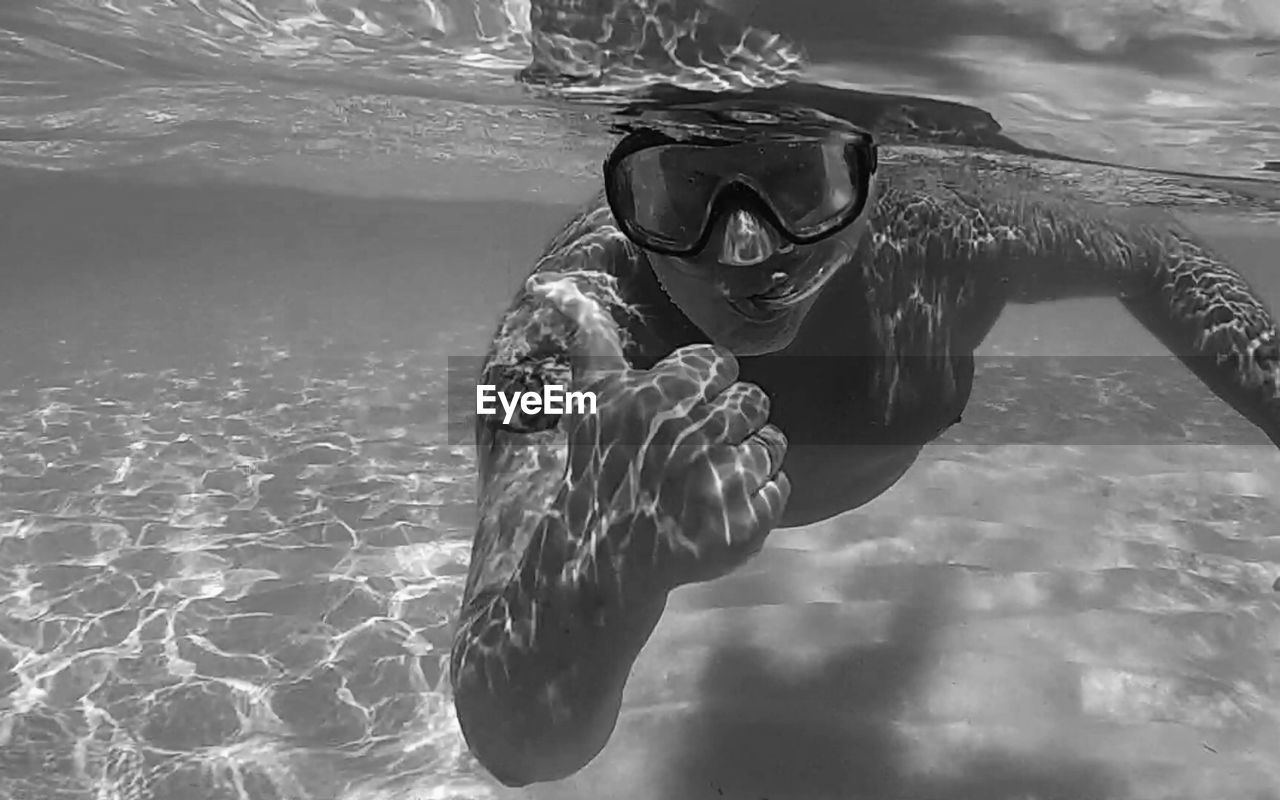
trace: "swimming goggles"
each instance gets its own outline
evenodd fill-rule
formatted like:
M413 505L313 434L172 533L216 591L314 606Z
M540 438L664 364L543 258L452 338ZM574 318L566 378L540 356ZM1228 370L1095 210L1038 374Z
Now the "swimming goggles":
M618 225L628 238L647 250L674 256L689 256L703 249L711 236L713 222L730 202L752 209L795 245L816 243L848 226L860 216L867 203L870 181L877 168L877 148L871 133L817 111L765 105L711 103L642 114L639 120L616 125L614 130L627 133L604 163L606 197Z

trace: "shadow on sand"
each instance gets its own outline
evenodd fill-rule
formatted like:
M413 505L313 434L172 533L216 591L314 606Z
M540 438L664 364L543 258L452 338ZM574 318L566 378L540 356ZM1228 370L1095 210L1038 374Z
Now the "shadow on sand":
M1035 760L996 751L973 751L945 778L919 775L906 761L907 743L894 726L933 664L936 636L946 626L948 605L944 582L932 583L898 608L883 642L844 649L805 674L783 674L769 663L766 653L749 645L727 644L712 657L700 683L701 709L682 734L682 754L665 767L659 796L665 800L725 798L729 800L849 800L856 798L919 800L1084 800L1117 796L1123 787L1100 764L1049 755ZM921 570L932 577L945 571Z

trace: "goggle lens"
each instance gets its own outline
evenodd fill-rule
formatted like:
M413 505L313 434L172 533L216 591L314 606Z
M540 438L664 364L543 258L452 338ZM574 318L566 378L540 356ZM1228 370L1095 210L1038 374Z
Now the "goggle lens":
M712 214L723 192L733 186L753 192L785 236L800 244L825 237L853 221L865 207L870 175L875 170L874 146L868 140L828 139L742 144L713 147L680 143L659 144L638 149L611 162L606 179L611 207L625 232L640 245L663 252L685 254L704 246Z

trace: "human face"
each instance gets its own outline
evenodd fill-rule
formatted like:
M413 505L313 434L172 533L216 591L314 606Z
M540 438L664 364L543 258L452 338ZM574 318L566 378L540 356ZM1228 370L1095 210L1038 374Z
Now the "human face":
M803 245L790 244L772 225L746 207L731 207L717 220L707 245L694 256L680 257L650 253L650 260L657 278L678 308L714 342L742 357L778 352L790 345L821 292L840 268L850 262L867 227L866 214L844 229L816 243ZM869 191L874 195L874 180Z

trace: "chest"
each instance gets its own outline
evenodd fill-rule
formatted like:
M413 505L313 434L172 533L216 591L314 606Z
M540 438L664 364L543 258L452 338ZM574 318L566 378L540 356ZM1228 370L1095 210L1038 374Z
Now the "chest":
M952 353L930 357L888 358L881 355L777 355L740 361L740 379L760 386L771 397L771 421L785 432L793 445L919 445L929 442L958 419L968 401L972 388L974 365L972 353Z
M956 421L969 398L974 371L973 352L994 323L1005 303L998 288L959 264L933 263L927 267L895 266L865 247L857 260L845 266L811 310L793 343L785 351L740 361L742 379L759 384L772 397L772 417L792 441L818 443L917 444L927 442Z

